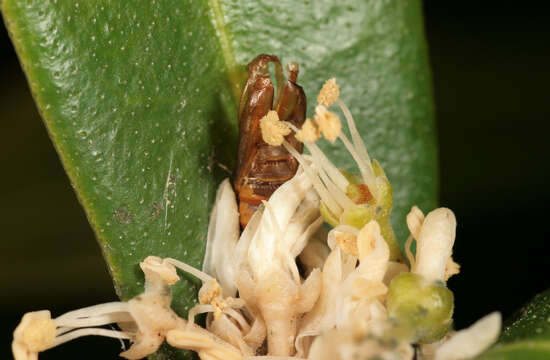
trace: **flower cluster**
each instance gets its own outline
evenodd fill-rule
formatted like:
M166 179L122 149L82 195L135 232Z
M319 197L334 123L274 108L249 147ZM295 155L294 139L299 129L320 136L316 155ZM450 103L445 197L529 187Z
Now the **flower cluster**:
M405 255L401 252L389 220L393 200L391 185L379 163L371 160L348 108L339 98L339 89L333 78L325 83L319 95L314 119L306 119L301 129L279 120L276 112L270 111L261 121L262 137L271 145L284 147L301 163L297 174L277 189L268 201L264 201L241 234L236 197L228 179L220 185L210 220L206 250L202 271L175 259L149 257L140 264L146 279L144 293L127 302L110 303L77 310L53 319L47 310L26 314L15 331L12 349L16 360L36 359L38 353L77 337L87 335L100 335L129 340L134 344L120 355L128 359L137 359L154 353L164 340L172 346L196 351L201 359L334 359L349 360L358 358L413 359L415 355L424 359L448 360L472 358L488 348L497 338L501 325L500 313L490 314L469 328L456 332L452 330L453 294L446 286L446 280L460 270L451 257L455 238L456 220L451 210L444 208L435 209L426 215L414 206L406 219L411 234L406 242ZM170 308L170 286L178 281L177 268L199 278L203 284L198 295L199 303L190 310L187 319L180 318ZM361 176L355 176L337 168L315 143L322 137L330 141L341 140L357 164ZM292 131L308 150L310 155L301 155L284 139ZM327 108L337 103L346 120L352 141L345 135L338 115ZM198 314L206 314L206 328L200 327L193 321ZM111 323L119 324L120 331L99 327ZM330 231L323 225L324 220L333 226ZM416 255L409 249L416 241Z

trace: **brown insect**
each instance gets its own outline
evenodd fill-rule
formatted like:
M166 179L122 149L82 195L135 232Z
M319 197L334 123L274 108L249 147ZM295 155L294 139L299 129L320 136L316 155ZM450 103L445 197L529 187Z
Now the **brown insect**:
M271 110L275 110L282 121L288 121L300 128L305 120L306 110L306 98L302 87L296 84L298 73L298 64L292 63L286 68L289 73L288 80L284 79L281 63L277 57L273 55L261 54L248 64L248 78L241 97L239 109L239 139L237 173L234 185L238 194L239 202L240 222L243 229L262 201L268 199L279 186L294 176L298 167L298 162L281 146L271 146L263 141L260 129L259 120ZM285 139L301 153L303 145L295 139L292 133ZM269 67L270 63L274 65L277 93L272 82Z

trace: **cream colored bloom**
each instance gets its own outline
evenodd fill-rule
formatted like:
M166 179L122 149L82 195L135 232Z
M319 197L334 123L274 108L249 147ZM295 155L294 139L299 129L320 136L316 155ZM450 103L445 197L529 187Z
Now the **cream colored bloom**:
M295 259L303 250L309 239L322 223L318 210L319 202L308 177L301 169L295 177L278 188L269 201L264 203L264 209L253 215L262 219L252 227L248 255L247 269L242 275L238 291L244 290L242 298L248 303L252 303L256 306L270 331L267 333L268 349L270 355L289 356L295 353L294 342L297 332L297 322L302 314L309 311L316 301L320 291L321 279L320 272L314 270L305 281L301 279Z
M279 121L276 111L270 111L259 123L266 143L286 148L301 163L297 174L277 189L268 201L263 201L241 234L237 201L229 179L221 182L210 218L205 255L202 271L173 258L148 257L139 264L145 275L145 292L127 302L114 302L73 311L53 319L47 310L26 314L15 331L12 347L15 360L37 360L38 353L80 336L99 335L131 340L132 346L120 355L128 359L138 359L154 353L165 339L170 346L195 351L202 360L235 360L261 358L269 359L352 360L360 358L407 360L414 358L413 342L420 338L410 329L418 326L418 317L411 323L401 321L411 313L405 306L402 314L390 306L392 297L411 295L411 289L401 285L404 294L399 293L400 279L421 278L420 285L439 286L460 269L451 256L455 238L456 220L451 210L441 207L425 216L417 206L406 216L410 234L405 247L411 268L404 264L389 218L393 202L392 188L380 164L371 160L348 109L339 98L339 89L333 78L325 83L319 95L315 118L318 126L308 118L300 130L292 124ZM492 314L466 329L455 333L449 332L440 342L421 346L424 359L441 360L469 359L487 349L497 338L501 325L500 314ZM179 280L176 267L202 280L197 304L189 310L187 320L178 317L170 307L171 300L170 287ZM329 141L341 140L357 164L361 176L354 176L337 168L315 143L321 131ZM285 139L292 129L312 155L301 155ZM339 116L326 109L334 103L339 106L346 119L352 141L342 132ZM206 313L206 329L195 323L195 316ZM438 331L440 324L422 324L422 331ZM122 331L98 328L107 324L118 324ZM323 218L334 226L330 231L322 226ZM415 239L417 247L416 256L409 250ZM451 324L452 307L443 324Z
M145 292L127 302L115 302L98 305L69 312L54 319L50 317L49 311L42 311L25 314L20 324L15 330L12 348L15 360L37 359L38 353L71 340L82 336L93 335L112 337L122 339L130 339L133 343L131 347L119 355L128 359L140 359L154 353L164 340L167 331L178 326L178 317L170 308L171 298L169 286L179 279L173 266L157 257L150 256L139 265L145 274ZM123 331L110 330L95 327L117 322Z

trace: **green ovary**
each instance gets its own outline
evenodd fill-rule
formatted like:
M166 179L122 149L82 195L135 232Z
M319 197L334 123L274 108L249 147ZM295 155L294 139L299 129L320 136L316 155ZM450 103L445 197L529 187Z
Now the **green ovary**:
M382 168L378 162L374 160L372 165L376 179L376 184L379 197L377 203L372 199L365 203L344 209L343 213L339 216L330 211L322 202L320 209L323 219L333 227L340 225L350 225L360 230L364 226L372 220L376 220L380 226L382 235L389 246L390 252L390 260L406 263L404 256L399 246L394 232L390 222L390 216L393 203L393 193L391 185ZM350 183L347 190L347 196L352 200L357 199L362 197L360 186L364 186L359 177L344 170L340 170Z
M392 280L389 290L387 301L387 307L390 317L396 321L399 326L407 329L414 342L419 341L425 343L430 343L441 339L449 329L452 324L452 316L454 308L454 294L442 283L429 283L420 275L412 273L402 273Z

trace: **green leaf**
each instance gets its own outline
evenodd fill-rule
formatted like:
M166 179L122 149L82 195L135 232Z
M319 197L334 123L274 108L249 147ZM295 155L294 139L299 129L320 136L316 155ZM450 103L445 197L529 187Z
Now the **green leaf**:
M235 166L237 130L236 110L245 64L262 52L277 54L285 63L296 60L301 66L300 82L308 95L310 114L322 82L335 76L342 88L341 97L350 107L373 157L379 160L394 185L395 205L392 219L401 243L406 237L405 215L414 203L427 211L435 207L437 188L436 150L430 78L420 2L363 0L339 1L205 1L105 0L87 1L3 0L2 12L46 126L98 238L119 295L123 299L128 299L142 291L143 278L137 265L147 254L175 257L199 267L203 256L209 211L217 185ZM174 289L174 308L182 315L194 303L198 282L187 276ZM324 145L339 167L352 168L352 159L341 147Z
M481 360L526 360L524 359L533 360L545 360L549 358L550 354L550 345L548 342L530 341L520 341L520 342L508 344L506 345L496 346L481 356L476 359Z
M412 205L417 205L426 213L437 206L438 175L431 84L420 1L405 1L395 0L384 2L374 0L324 1L252 1L245 7L241 1L221 1L222 11L225 15L225 26L231 35L235 58L239 64L244 64L261 52L276 54L286 61L297 61L301 67L300 83L304 86L308 99L308 114L312 114L319 89L328 78L336 77L341 89L341 98L349 106L371 156L379 161L391 181L394 193L394 205L392 220L398 238L403 245L408 235L405 219ZM338 166L349 169L353 167L353 161L341 143L333 146L325 142L323 147Z
M526 340L541 340L548 341L550 346L550 288L536 296L513 315L506 323L499 339L499 343L508 343Z
M506 323L504 327L498 342L493 348L479 358L484 360L495 359L511 360L530 359L546 359L550 358L550 289L537 295L512 316Z

